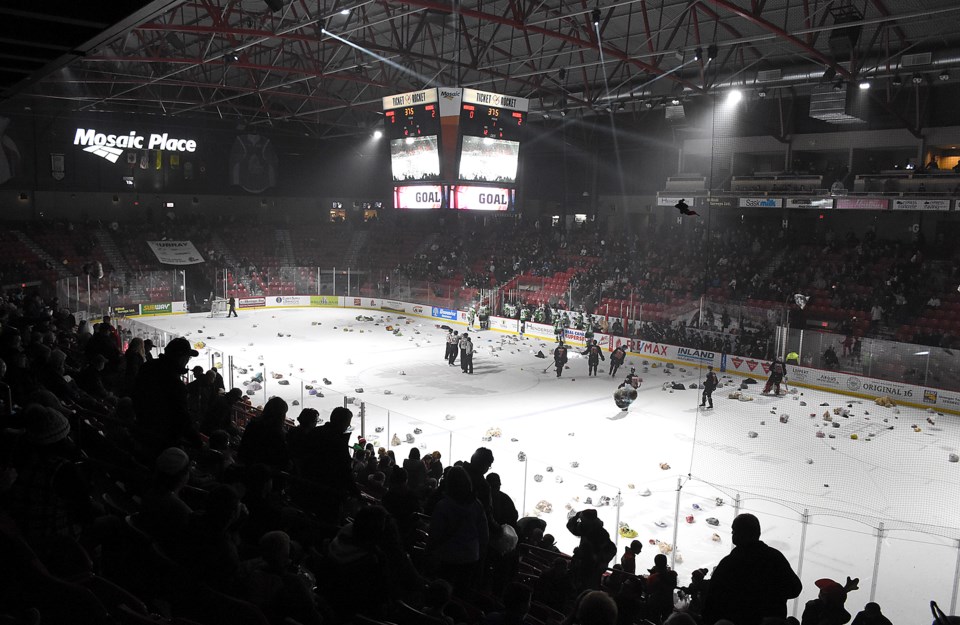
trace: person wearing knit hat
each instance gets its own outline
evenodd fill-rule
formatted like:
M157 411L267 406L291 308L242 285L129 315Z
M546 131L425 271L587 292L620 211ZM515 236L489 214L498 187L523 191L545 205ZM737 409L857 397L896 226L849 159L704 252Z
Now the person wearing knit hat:
M179 496L180 490L187 484L190 474L190 458L181 448L171 447L162 451L155 461L153 479L143 496L139 512L136 516L136 524L138 528L155 538L163 545L172 545L186 526L192 510Z
M29 406L26 412L25 432L24 437L27 442L37 446L51 445L67 438L70 432L70 423L60 411L37 404Z

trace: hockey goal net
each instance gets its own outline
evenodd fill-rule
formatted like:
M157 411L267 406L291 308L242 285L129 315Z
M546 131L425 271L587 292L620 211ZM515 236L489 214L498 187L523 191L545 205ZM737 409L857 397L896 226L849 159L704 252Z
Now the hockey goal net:
M226 299L217 298L211 302L210 317L227 317L229 310L229 301Z

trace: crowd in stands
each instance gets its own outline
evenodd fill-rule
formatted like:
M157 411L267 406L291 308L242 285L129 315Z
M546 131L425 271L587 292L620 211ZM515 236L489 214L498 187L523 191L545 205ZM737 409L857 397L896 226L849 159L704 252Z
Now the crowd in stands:
M699 568L685 585L658 552L646 566L642 543L633 541L619 558L609 532L592 507L571 514L565 527L550 528L539 517L523 517L501 485L492 451L481 446L469 458L450 459L412 447L406 459L368 443L352 431L352 411L340 406L325 416L307 407L294 419L285 400L275 397L255 409L239 389L226 389L220 372L187 365L198 354L185 338L172 339L158 355L150 342L130 337L108 317L81 323L57 302L22 294L0 301L0 622L58 624L148 623L365 624L597 625L731 623L742 625L788 623L786 602L802 593L801 583L782 554L761 541L760 520L746 513L733 520L732 550L712 572ZM857 580L844 584L822 579L804 609L803 625L848 622L843 602ZM560 553L549 531L571 532L580 542L571 555ZM854 623L884 623L875 604Z

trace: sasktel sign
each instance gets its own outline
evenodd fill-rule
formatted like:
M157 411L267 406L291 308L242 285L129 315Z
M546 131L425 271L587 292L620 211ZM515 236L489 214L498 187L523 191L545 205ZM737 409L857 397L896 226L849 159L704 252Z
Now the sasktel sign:
M197 145L195 140L171 138L168 133L156 134L150 134L148 138L133 131L121 135L100 133L93 129L77 128L73 145L84 146L84 151L92 153L105 159L115 164L125 149L154 150L164 150L174 152L186 152L191 153L196 151Z

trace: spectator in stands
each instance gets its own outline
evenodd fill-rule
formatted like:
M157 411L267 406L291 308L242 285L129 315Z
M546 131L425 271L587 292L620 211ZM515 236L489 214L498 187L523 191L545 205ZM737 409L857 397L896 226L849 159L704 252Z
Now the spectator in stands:
M388 482L388 488L380 502L396 521L402 542L408 546L412 545L416 537L415 533L418 523L418 515L423 509L417 496L408 486L409 481L406 471L401 467L395 467L391 472Z
M656 622L663 622L673 610L673 593L677 585L677 575L675 571L671 570L667 564L667 556L661 553L655 555L653 568L649 569L649 574L646 579L647 601L651 614Z
M92 500L90 487L76 463L76 450L70 437L71 428L66 416L55 410L35 403L27 407L24 415L25 429L20 457L15 459L16 478L7 494L7 509L16 523L20 533L43 560L53 553L59 541L79 539L81 527L91 522L101 512Z
M171 548L186 526L192 511L189 505L180 498L179 494L182 488L187 485L190 475L190 458L181 448L172 447L165 450L157 457L151 482L143 494L140 509L134 518L136 527L156 539L162 547Z
M489 534L484 508L477 499L468 472L462 467L455 466L448 469L441 484L442 497L435 507L431 516L426 547L428 555L438 563L440 576L452 584L456 594L461 595L467 592L478 575L481 557L486 551Z
M234 526L241 518L241 505L239 496L233 486L219 485L210 491L203 511L192 513L180 538L173 547L172 555L191 575L195 581L208 585L222 592L230 592L234 585L241 564L234 535Z
M213 398L207 411L201 421L200 430L208 435L217 430L221 430L233 436L238 436L241 432L233 425L233 410L243 397L243 392L238 388L233 388L228 392Z
M801 625L843 625L851 620L851 616L844 606L847 596L850 591L858 589L858 579L852 579L848 577L846 584L842 585L831 579L819 579L815 583L820 590L817 598L809 601L805 604L801 619Z
M617 605L609 595L601 591L585 591L578 596L575 602L573 610L563 622L563 625L616 625L618 614Z
M190 345L187 339L180 337L171 340L160 357L143 365L135 383L133 398L138 423L137 434L145 450L155 458L165 448L179 445L181 438L196 447L200 447L200 440L188 409L187 390L181 378L191 357L199 355Z
M527 614L530 610L532 601L532 589L528 586L515 582L507 585L503 593L503 610L489 613L481 620L482 625L523 625Z
M299 574L291 559L291 539L284 531L272 531L263 535L259 542L259 557L251 561L244 562L241 577L242 597L257 606L264 613L271 625L282 625L293 621L305 625L321 625L324 620L317 608L313 594L305 577Z
M307 435L304 446L306 453L298 459L295 469L299 475L309 481L298 484L293 493L296 503L307 510L320 514L325 520L335 522L339 517L340 507L349 497L359 497L360 491L353 479L351 457L348 445L350 434L349 429L353 414L348 408L338 407L331 412L328 423L314 429Z
M485 478L490 488L492 501L492 510L494 519L497 524L506 524L512 526L515 530L519 515L512 498L501 490L501 481L500 476L496 473L488 473Z
M264 535L272 531L285 529L283 508L280 503L279 496L273 497L273 480L270 467L262 462L244 468L242 472L243 493L242 502L246 509L247 516L239 531L242 543L246 545L256 545Z
M265 464L275 471L281 471L286 470L289 460L284 428L288 405L286 401L279 397L272 397L267 403L260 415L249 422L242 436L237 456L238 461L249 466L254 464L261 463Z
M632 540L630 544L626 546L620 562L623 571L632 575L636 573L636 556L640 554L642 550L642 543L638 540Z
M403 461L402 467L407 474L408 486L412 492L418 493L424 487L426 479L426 468L423 463L420 456L420 450L416 447L412 447L409 452L408 458Z
M456 625L457 621L448 614L448 610L451 606L452 590L452 586L444 580L440 579L436 579L429 582L424 592L423 607L419 610L429 617L436 619L446 625Z
M602 575L610 561L616 556L616 548L595 509L589 508L576 513L567 521L567 529L575 536L580 538L579 546L574 550L572 562L573 573L580 589L592 589L599 588Z
M759 520L753 514L745 513L737 516L732 523L732 541L735 547L715 568L705 602L703 614L704 623L714 623L721 619L727 619L739 625L759 625L766 616L781 619L787 616L786 601L800 595L802 584L783 554L760 540L761 530Z
M856 615L853 620L852 625L892 625L891 621L884 615L882 614L880 606L874 602L869 602L864 605L863 610ZM960 162L957 166L960 167Z
M304 446L308 435L317 425L319 421L319 412L313 408L303 408L297 418L297 426L286 431L286 442L291 459L295 462L306 452Z
M139 337L135 337L130 340L124 356L124 373L123 384L124 396L129 396L133 390L136 378L142 366L147 360L144 349L144 341Z
M151 339L148 338L143 341L143 344L145 360L149 362L150 361L155 359L152 352L154 345Z

